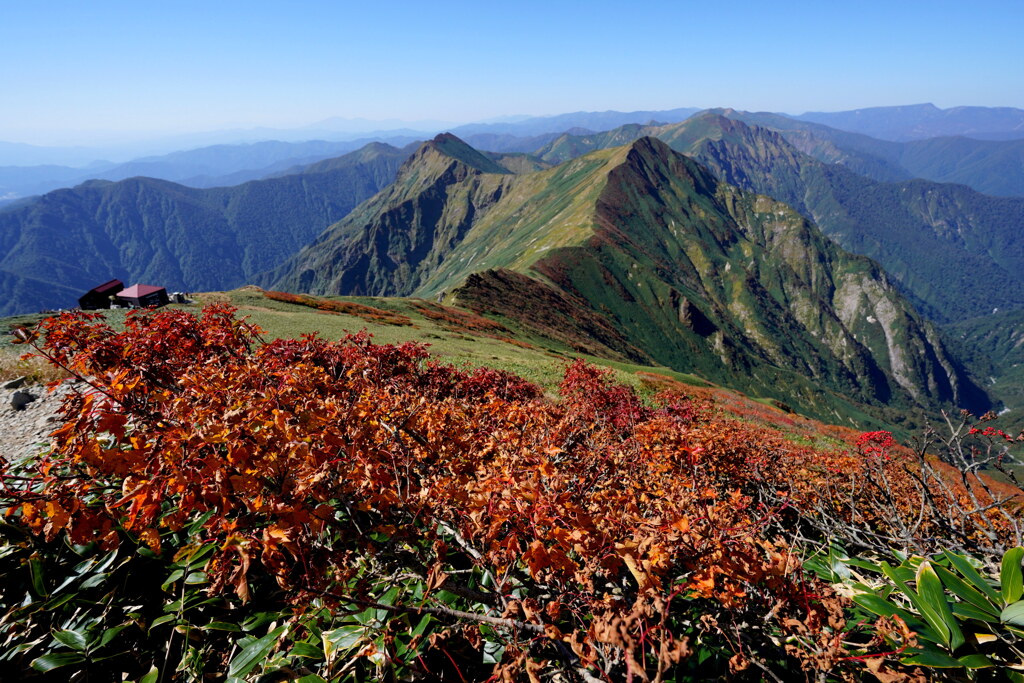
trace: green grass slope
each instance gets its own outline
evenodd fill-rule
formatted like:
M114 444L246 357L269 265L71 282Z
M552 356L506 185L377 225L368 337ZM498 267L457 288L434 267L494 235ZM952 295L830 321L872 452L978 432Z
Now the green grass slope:
M938 322L969 320L995 309L1024 308L1024 244L1024 198L985 196L966 187L925 181L881 182L855 173L839 159L827 164L800 150L782 134L710 111L681 123L643 130L707 166L719 178L744 189L771 196L797 209L845 248L878 261L922 312ZM866 153L880 154L891 144L876 140ZM775 115L752 115L756 121L779 126ZM879 155L872 160L862 155L859 165L886 164ZM563 141L563 149L574 149L573 141ZM807 131L814 124L800 124ZM731 117L740 115L725 111Z
M822 393L840 392L859 402L905 406L987 401L947 354L933 329L923 323L873 263L844 254L794 211L778 203L723 185L705 170L656 139L643 138L630 145L593 152L546 171L515 176L487 172L466 164L466 150L450 156L437 142L424 145L401 170L395 184L337 224L266 280L275 288L332 295L417 296L455 300L509 320L575 348L622 359L654 362L776 398L788 397L819 416L831 415L830 400L817 401Z

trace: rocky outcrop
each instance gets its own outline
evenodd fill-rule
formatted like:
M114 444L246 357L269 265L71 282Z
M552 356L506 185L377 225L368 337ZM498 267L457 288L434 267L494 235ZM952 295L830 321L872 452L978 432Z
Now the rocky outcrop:
M14 388L5 388L0 405L0 432L2 436L3 450L0 456L12 463L17 463L37 456L48 449L49 436L58 425L60 418L58 410L66 394L77 389L72 381L65 381L52 391L41 385L29 385L21 384ZM22 403L26 395L32 399ZM21 394L17 402L13 398Z

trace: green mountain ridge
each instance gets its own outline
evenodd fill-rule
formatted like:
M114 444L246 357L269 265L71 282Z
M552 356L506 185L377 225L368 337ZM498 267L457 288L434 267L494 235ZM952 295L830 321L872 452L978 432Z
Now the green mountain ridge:
M743 112L730 109L709 110L725 117L779 132L800 151L826 163L841 165L856 173L878 181L894 182L918 178L935 182L963 184L983 194L1018 197L1024 196L1024 140L981 140L960 136L944 136L901 142L882 140L776 114Z
M587 154L545 171L519 175L493 173L463 161L476 158L448 137L425 144L400 170L395 183L327 231L262 282L275 288L324 294L442 297L547 333L579 341L587 336L572 331L583 325L603 332L589 341L611 357L648 360L767 396L796 402L813 413L830 416L828 390L864 403L937 406L941 403L986 403L985 397L946 352L934 329L918 317L874 262L842 252L796 212L781 203L724 184L700 166L651 137Z
M797 209L847 250L876 259L925 314L940 322L968 320L998 309L1024 308L1024 264L1018 255L1024 254L1024 198L990 197L961 186L913 180L896 183L879 182L859 175L841 165L825 163L797 149L782 134L708 111L679 124L651 127L629 127L595 136L565 136L537 151L547 161L563 161L580 149L599 149L618 140L652 134L678 151L691 155L722 180L748 190L771 196Z

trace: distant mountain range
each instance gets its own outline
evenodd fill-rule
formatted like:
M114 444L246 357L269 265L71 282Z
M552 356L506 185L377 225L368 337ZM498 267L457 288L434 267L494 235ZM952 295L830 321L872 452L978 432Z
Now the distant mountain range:
M400 164L412 151L375 143L348 155L308 167L302 173L225 188L197 189L151 178L135 178L118 182L92 181L71 189L57 190L0 214L0 315L75 305L80 294L112 277L164 286L171 290L213 290L242 285L260 272L273 268L326 228L391 182Z
M798 149L824 162L843 164L855 172L884 182L916 178L964 184L986 194L1024 197L1024 134L1020 127L1024 111L978 107L940 111L929 104L796 117L778 114L712 110L723 115L782 132ZM303 135L319 134L325 139L298 141L273 140L216 145L140 158L117 164L93 159L86 148L55 149L0 142L0 207L22 198L95 179L118 180L139 176L169 180L193 187L227 186L279 174L290 169L342 154L374 141L401 146L433 136L438 130L382 130L337 140L338 131L318 130L315 125L301 129ZM632 125L681 122L698 111L692 107L671 110L623 112L580 112L547 117L513 117L508 121L458 126L451 131L474 147L495 152L533 152L565 133L585 136ZM839 129L846 125L855 131L858 125L875 120L898 121L916 130L947 136L897 143ZM811 122L807 117L830 118L836 127ZM65 157L77 159L74 165L60 165L52 162ZM286 132L267 129L257 132L265 136ZM966 137L971 131L992 141ZM364 129L374 122L362 122Z
M0 141L0 166L58 165L76 167L97 163L112 165L108 159L118 162L197 149L202 147L243 146L269 141L302 143L310 141L347 142L354 143L353 149L373 141L429 138L444 130L453 130L463 137L479 134L531 137L547 133L561 133L571 128L606 129L630 123L645 123L653 120L667 122L679 121L700 110L692 107L668 110L623 112L579 112L549 116L514 116L492 121L459 125L437 121L415 121L348 119L336 117L305 126L290 128L256 128L215 131L165 136L146 141L89 147L45 146Z
M19 201L0 211L0 315L71 305L88 288L113 277L193 291L229 288L252 282L293 291L438 297L492 313L575 350L691 371L767 398L788 396L800 409L822 418L893 406L991 405L926 319L953 326L955 350L981 372L1015 356L1007 336L984 322L1024 308L1024 197L983 195L965 184L1018 195L1024 141L983 141L960 137L891 142L785 116L721 109L690 116L690 110L566 115L560 122L528 120L492 124L401 148L377 142L339 157L349 142L267 143L204 148L107 167L108 174L161 173L197 184L225 182L230 186L199 188L148 177L89 182ZM622 117L642 120L605 130L579 126L552 133L544 128L569 122L601 127ZM63 172L52 168L20 170L20 183ZM1010 314L1006 323L1019 330L1024 323ZM915 175L963 183L931 182Z
M965 106L943 109L929 103L905 106L878 107L836 112L810 112L791 118L823 124L837 129L860 133L884 140L904 141L946 136L964 136L979 139L1006 140L1024 138L1024 110L1010 107L989 107Z
M295 167L338 156L357 149L367 144L365 140L338 142L316 140L299 143L273 141L236 145L220 145L173 153L156 157L145 157L121 164L98 164L85 169L57 166L25 167L0 167L0 199L12 200L82 183L88 180L104 180L117 181L135 177L145 177L166 180L198 188L229 186L267 177ZM413 138L391 138L387 143L402 146L414 142Z

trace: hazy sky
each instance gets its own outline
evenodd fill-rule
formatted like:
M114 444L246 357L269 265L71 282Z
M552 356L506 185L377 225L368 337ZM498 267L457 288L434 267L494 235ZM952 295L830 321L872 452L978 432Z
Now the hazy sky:
M795 113L926 102L945 107L968 104L1024 107L1024 0L953 2L930 0L775 2L769 0L720 2L524 1L363 0L356 2L181 0L169 2L53 0L34 2L0 2L0 140L45 143L91 142L97 130L133 134L308 124L331 117L469 122L503 115L724 106Z

